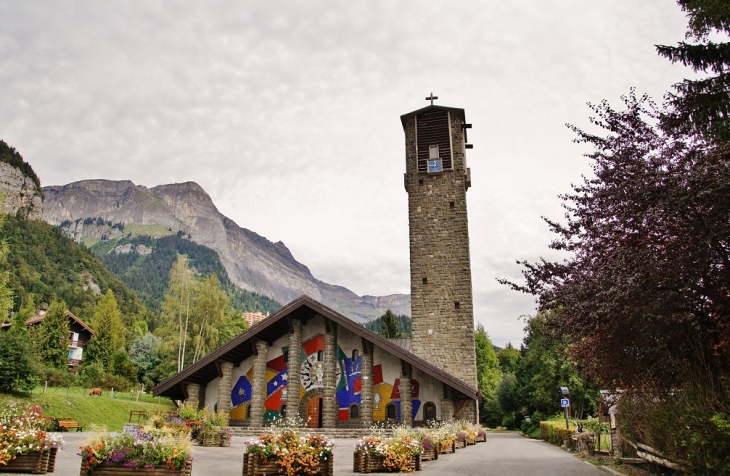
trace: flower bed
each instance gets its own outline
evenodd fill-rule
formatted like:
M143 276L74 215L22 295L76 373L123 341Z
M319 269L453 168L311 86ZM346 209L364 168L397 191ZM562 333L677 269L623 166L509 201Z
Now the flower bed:
M362 473L383 472L412 472L421 470L421 463L420 454L410 456L406 461L400 460L398 468L394 468L392 464L386 463L386 456L376 455L364 452L355 451L354 456L353 471Z
M275 474L284 474L288 476L303 475L326 475L331 476L333 471L333 455L334 443L325 437L319 435L303 434L296 430L289 428L284 428L272 434L260 436L257 440L251 440L247 442L247 451L244 457L244 474L252 475Z
M171 436L154 437L141 430L128 433L116 434L103 434L94 438L85 445L80 447L81 465L81 476L93 475L122 474L138 474L142 470L148 474L189 475L191 471L191 459L189 451L190 442L177 439Z
M54 471L56 453L59 447L63 444L63 440L58 436L50 434L44 429L48 421L43 416L39 406L31 406L24 408L11 406L0 413L0 471L5 472L30 473L41 474Z
M477 431L476 442L486 442L486 431L482 429L481 429Z

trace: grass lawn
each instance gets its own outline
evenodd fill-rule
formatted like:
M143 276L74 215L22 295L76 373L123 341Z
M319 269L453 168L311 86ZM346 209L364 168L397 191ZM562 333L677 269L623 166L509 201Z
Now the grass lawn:
M0 393L0 402L7 403L11 401L19 402L23 404L36 404L40 405L45 416L68 418L77 422L83 426L84 431L121 431L124 424L129 421L129 415L132 410L163 413L176 410L173 402L167 398L153 397L147 394L140 395L139 401L136 401L136 395L128 392L114 392L114 399L110 391L104 390L102 396L88 396L89 389L77 387L63 388L48 388L43 394L43 387L38 387L31 394L23 393L6 394Z

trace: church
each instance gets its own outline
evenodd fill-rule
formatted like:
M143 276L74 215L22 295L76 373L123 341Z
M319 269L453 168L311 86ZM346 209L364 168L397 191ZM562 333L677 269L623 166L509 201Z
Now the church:
M417 426L432 420L478 420L478 399L466 193L471 183L470 172L466 165L467 131L472 125L466 123L463 109L433 105L436 98L431 93L428 106L400 117L405 134L406 164L404 184L409 197L409 223L412 329L412 339L386 339L309 297L303 295L156 387L152 393L228 413L230 426L258 427L273 419L299 417L311 428L365 428L377 421Z

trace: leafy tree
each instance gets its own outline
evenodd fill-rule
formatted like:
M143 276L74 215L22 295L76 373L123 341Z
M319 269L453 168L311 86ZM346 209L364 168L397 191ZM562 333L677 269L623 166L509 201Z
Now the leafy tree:
M381 322L380 335L386 338L401 338L402 336L399 330L397 321L395 316L389 308L381 318Z
M545 327L546 317L545 313L541 313L528 319L525 329L526 335L523 342L518 368L516 372L521 399L529 415L536 411L546 414L553 414L561 411L558 389L562 386L569 387L571 404L574 417L582 419L584 415L594 413L597 409L599 394L596 384L582 375L568 354L568 348L559 337L553 334Z
M707 150L666 135L646 120L656 113L647 98L625 97L626 111L616 111L604 102L593 110L599 115L595 122L609 132L605 138L576 129L580 140L596 146L591 155L595 176L574 187L574 193L563 196L568 218L565 225L547 220L557 237L550 247L570 252L571 256L563 262L525 263L526 285L515 287L537 295L542 309L554 311L545 323L565 338L574 361L601 378L604 385L619 388L647 385L647 381L661 381L665 387L680 388L684 380L678 372L680 362L695 368L708 368L718 376L730 373L730 326L728 317L730 294L726 292L730 278L730 149Z
M121 315L114 295L109 289L99 302L94 312L94 318L90 324L95 334L86 346L85 361L89 363L100 362L106 371L111 371L112 367L111 356L116 352L123 347L125 342L126 330L122 322Z
M39 381L37 364L34 350L25 328L26 323L22 322L19 327L15 322L7 332L0 331L0 391L7 392L18 390L31 391Z
M110 369L112 374L123 378L128 381L133 383L137 381L138 377L138 368L131 362L127 353L123 348L113 353L110 360Z
M508 343L506 347L498 352L496 354L499 364L501 371L507 373L516 373L518 367L518 363L520 359L520 352L516 349L515 349L511 343Z
M514 426L514 418L516 413L520 411L520 402L519 388L515 374L511 373L503 373L502 377L496 390L497 401L504 415L512 415L512 425L506 425L509 426Z
M65 303L61 301L53 303L41 323L38 330L38 346L42 360L48 367L56 369L65 369L68 365L69 322Z
M709 35L714 32L727 35L730 31L730 4L723 0L677 0L680 7L688 14L689 22L686 38L694 40L698 43L681 42L676 46L656 46L658 53L674 63L679 62L697 72L706 73L705 77L692 80L686 79L675 85L675 93L668 94L670 109L662 118L664 126L678 132L703 136L717 143L724 143L730 141L730 76L727 71L730 67L730 43L726 42L715 43L709 39Z
M226 312L230 307L229 299L221 288L220 282L215 274L211 273L197 288L193 310L194 321L192 326L194 351L192 362L195 362L218 346L220 342L219 337L226 320Z
M180 254L171 271L169 278L169 286L162 307L162 316L165 322L165 327L162 332L166 342L166 348L170 351L176 353L175 359L177 364L177 372L181 371L191 360L186 356L188 341L190 340L189 331L191 322L191 311L195 301L195 291L196 283L194 273L189 267L187 258Z
M154 379L154 373L155 369L160 363L162 359L160 354L158 353L158 349L161 339L148 332L143 336L135 339L130 346L129 359L138 368L138 379L147 386L151 386L159 382Z
M475 334L475 343L478 386L483 398L480 413L481 420L488 425L495 426L501 423L502 415L497 403L496 396L496 390L501 378L501 373L499 364L494 347L488 335L483 326L478 324Z

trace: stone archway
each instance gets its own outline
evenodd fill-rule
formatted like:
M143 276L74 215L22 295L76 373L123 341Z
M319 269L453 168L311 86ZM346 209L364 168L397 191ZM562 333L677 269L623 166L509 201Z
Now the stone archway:
M318 427L321 427L322 423L321 418L322 404L323 406L324 388L319 387L311 390L305 393L299 403L298 410L299 414L305 421L305 426L309 426L312 421L308 421L308 411L317 411L319 416ZM315 410L316 404L309 405L315 398L319 400L319 406L317 410ZM337 401L335 396L335 402L337 406Z

